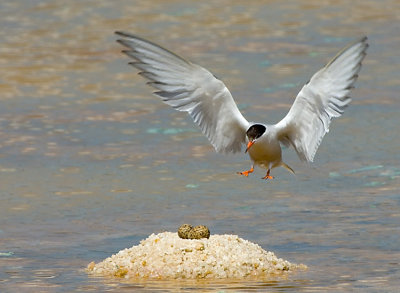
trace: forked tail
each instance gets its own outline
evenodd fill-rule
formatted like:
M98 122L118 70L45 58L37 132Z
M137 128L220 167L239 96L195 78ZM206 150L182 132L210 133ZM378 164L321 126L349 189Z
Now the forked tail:
M283 162L281 162L281 166L285 168L293 174L295 174L294 170L289 166L285 163Z

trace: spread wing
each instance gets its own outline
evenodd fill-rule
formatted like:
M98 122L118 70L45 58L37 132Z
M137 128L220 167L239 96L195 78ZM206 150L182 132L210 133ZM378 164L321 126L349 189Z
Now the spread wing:
M134 59L130 64L140 70L139 74L149 80L148 84L157 89L154 94L161 98L164 102L177 110L187 112L207 137L217 152L227 153L240 151L245 139L249 123L241 114L231 94L223 82L215 77L206 69L198 65L194 64L155 44L136 36L121 32L115 33L122 38L117 41L128 48L124 53Z
M276 126L279 140L284 144L293 146L301 160L312 162L316 152L324 136L329 130L330 123L332 118L341 116L344 110L351 100L349 93L357 79L357 75L361 68L361 63L365 56L368 45L366 36L356 42L352 43L341 51L323 68L313 75L310 81L301 89L288 113Z

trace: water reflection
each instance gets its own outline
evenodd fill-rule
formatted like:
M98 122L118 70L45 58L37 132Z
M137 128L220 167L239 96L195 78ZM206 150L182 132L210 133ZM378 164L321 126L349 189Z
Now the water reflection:
M198 289L202 291L327 291L376 290L395 291L399 285L399 175L399 87L398 28L400 9L396 1L338 1L331 3L316 1L260 1L256 3L241 1L127 1L24 1L3 1L0 5L1 40L0 57L0 183L2 187L0 210L0 290L60 292L83 291L192 291ZM247 156L222 156L214 153L212 147L186 116L172 111L149 94L149 90L120 53L112 33L117 29L131 31L155 41L208 68L227 84L245 115L251 120L276 122L284 116L301 85L345 43L364 34L369 36L371 44L351 105L343 118L334 122L316 157L316 163L310 166L301 164L292 150L285 150L285 159L296 171L296 176L277 170L276 180L266 183L258 179L265 174L258 172L250 178L238 178L234 172L247 168L249 163ZM121 249L134 245L150 234L166 230L173 231L184 222L204 224L210 227L212 233L233 233L250 240L292 262L308 264L310 270L279 279L258 281L174 282L144 281L135 283L87 276L83 269L91 260L99 261Z

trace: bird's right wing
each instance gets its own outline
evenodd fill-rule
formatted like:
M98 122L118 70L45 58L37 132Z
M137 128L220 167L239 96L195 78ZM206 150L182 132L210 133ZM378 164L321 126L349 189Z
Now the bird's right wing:
M227 153L240 151L246 137L246 132L250 124L241 114L231 94L222 81L218 79L203 67L192 63L153 43L128 33L116 32L122 38L117 41L129 49L122 51L136 61L129 63L139 69L141 75L149 80L148 84L157 89L155 93L167 104L178 110L187 112L207 137L217 152Z

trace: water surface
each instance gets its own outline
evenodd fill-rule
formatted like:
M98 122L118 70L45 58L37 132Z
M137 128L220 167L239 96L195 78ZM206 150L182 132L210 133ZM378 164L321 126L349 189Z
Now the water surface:
M395 291L400 285L400 158L399 151L400 99L400 56L400 9L398 1L259 1L255 3L237 0L231 1L33 1L3 1L0 5L0 65L2 74L0 80L0 292L143 291L286 291ZM225 156L217 154L186 115L173 111L151 95L143 80L129 67L113 34L114 30L125 30L153 40L209 69L226 83L248 120L275 123L285 115L302 85L348 42L368 34L370 45L351 105L342 118L333 122L330 132L325 138L312 165L301 164L293 150L285 150L284 159L296 172L296 177L282 169L274 170L275 181L261 181L264 170L257 170L248 178L239 177L235 172L246 170L251 164L245 154ZM88 276L83 270L90 261L100 261L121 249L135 245L152 233L175 230L183 223L208 225L213 233L232 233L256 243L291 262L308 264L309 270L291 275L287 278L258 281L201 281L174 282L146 281L135 283Z

